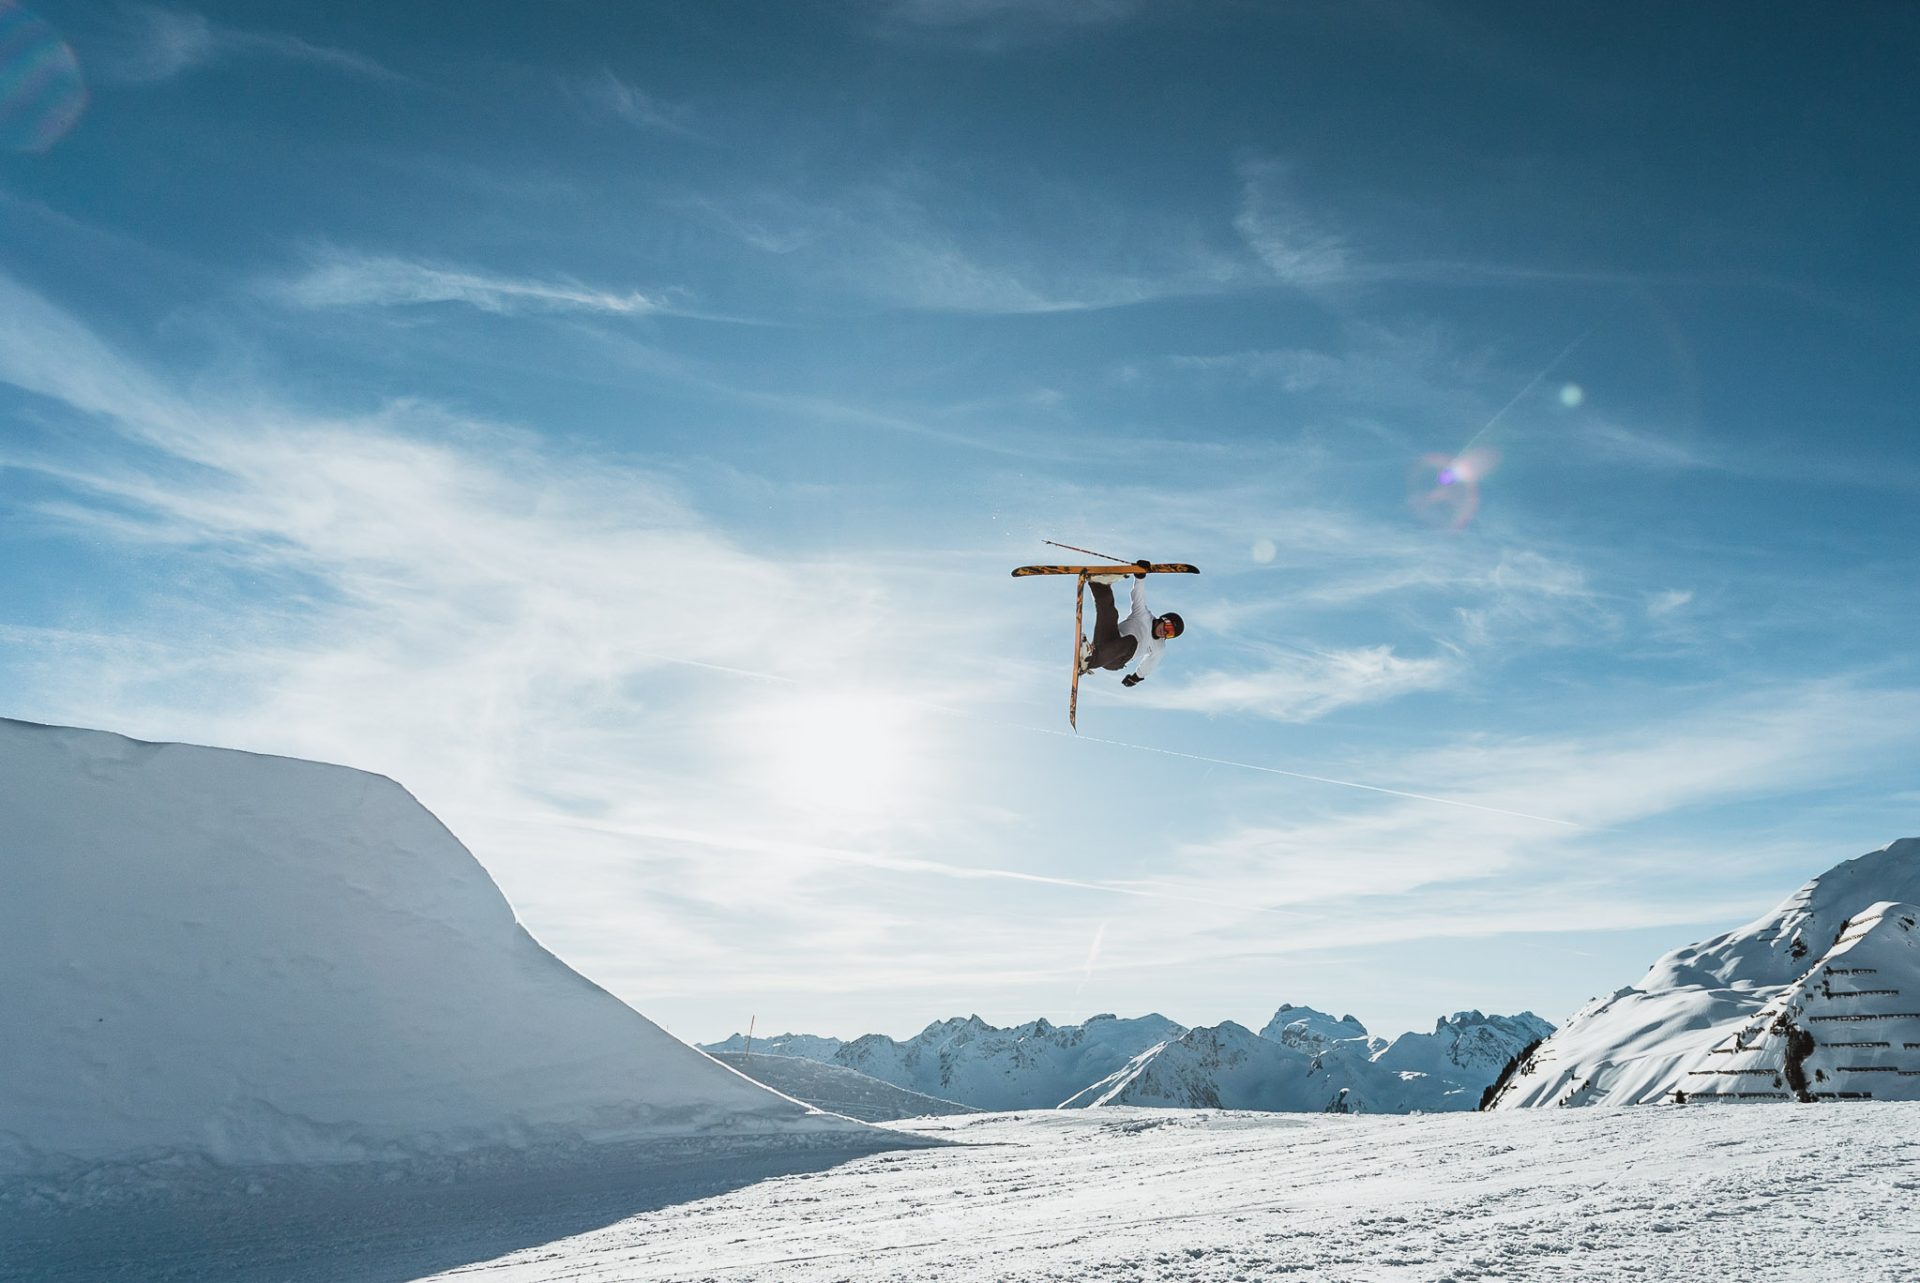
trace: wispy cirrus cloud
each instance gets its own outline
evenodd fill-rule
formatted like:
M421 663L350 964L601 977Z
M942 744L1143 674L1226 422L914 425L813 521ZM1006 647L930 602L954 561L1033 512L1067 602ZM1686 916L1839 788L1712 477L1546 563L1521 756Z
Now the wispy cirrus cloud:
M318 44L289 33L252 31L223 25L201 13L133 3L122 8L119 29L102 51L99 61L100 72L108 81L129 85L154 85L234 59L267 58L298 62L377 80L400 82L408 79L371 58L354 51Z
M1700 470L1728 470L1725 463L1679 437L1630 426L1614 419L1595 415L1582 415L1573 420L1566 433L1568 439L1591 455L1610 465L1632 467L1658 472L1674 472Z
M397 306L457 303L499 315L530 311L574 311L631 316L674 311L669 294L601 289L567 278L516 277L453 264L419 261L395 256L358 254L330 249L316 253L307 269L295 275L264 282L261 288L271 299L302 308Z
M1637 932L1703 922L1729 926L1778 899L1798 880L1858 850L1822 844L1830 818L1798 826L1742 822L1739 808L1761 798L1818 797L1837 783L1888 777L1886 765L1920 744L1920 691L1861 678L1773 683L1739 698L1681 698L1662 713L1537 737L1490 730L1427 751L1377 745L1352 757L1250 755L1247 764L1330 774L1469 804L1443 807L1411 796L1341 794L1310 781L1247 792L1211 834L1186 837L1139 875L1137 884L1168 899L1067 906L1062 925L1082 933L1107 923L1102 969L1119 992L1150 991L1158 968L1227 988L1248 971L1284 979L1276 995L1299 1001L1303 986L1401 946L1441 991L1471 995L1489 982L1453 957L1465 941L1529 934L1550 949L1569 933ZM1601 965L1584 958L1567 968L1584 993L1633 978L1644 944ZM1158 787L1189 787L1232 764L1205 756L1188 768L1170 763ZM1408 1023L1431 1015L1391 995L1408 981L1404 972L1387 979L1374 998ZM1071 965L1063 944L1056 966Z
M1732 478L1911 493L1920 487L1920 472L1900 456L1871 460L1843 457L1810 445L1822 435L1819 429L1771 437L1750 437L1744 450L1734 451L1702 439L1698 432L1643 426L1605 415L1577 414L1570 419L1564 437L1572 446L1605 465L1659 474L1716 473Z
M1038 1002L1035 976L1056 978L1060 1000L1138 1008L1156 962L1221 982L1253 961L1434 938L1656 924L1699 915L1737 896L1708 877L1678 889L1605 875L1615 862L1648 859L1627 834L1571 833L1526 819L1301 781L1254 802L1238 793L1218 833L1165 851L1130 828L1095 871L954 841L976 818L951 802L896 824L822 818L784 807L764 759L772 732L789 767L859 765L833 734L878 688L916 715L871 720L870 751L966 779L966 793L992 793L991 753L945 742L978 729L971 713L1026 681L983 636L977 581L942 575L918 549L900 574L874 562L794 564L742 548L672 479L605 459L558 457L531 435L407 403L346 417L305 413L258 388L222 396L140 364L37 295L0 280L0 377L142 446L139 457L68 459L54 476L64 497L31 504L35 517L139 553L191 556L202 596L115 632L10 630L8 641L39 653L31 714L348 762L399 776L471 842L529 922L573 961L639 1002L800 991L871 994L859 1031L963 1003ZM1701 702L1642 725L1539 739L1492 730L1434 751L1393 747L1278 764L1607 829L1844 778L1911 745L1916 695L1837 682L1766 690L1748 702ZM1169 673L1127 695L1292 721L1445 685L1468 658L1358 646L1295 656L1270 650L1249 676ZM1273 501L1262 495L1237 514L1170 492L1149 503L1107 493L1082 506L1133 511L1169 539L1209 520L1227 532ZM1304 515L1296 533L1346 550L1345 574L1420 546L1329 510ZM1512 558L1462 591L1580 601L1588 587L1563 564ZM1200 770L1142 756L1157 786L1207 792ZM251 597L206 590L216 566L246 579ZM953 640L953 597L976 603L966 640ZM1089 979L1086 941L1104 924L1099 970ZM940 886L940 921L910 908Z
M257 386L220 387L178 378L127 355L46 299L0 278L0 378L87 425L82 439L117 438L138 448L48 459L9 449L6 461L58 489L15 507L14 517L193 571L191 590L163 574L98 630L11 628L13 670L29 674L31 717L347 763L400 778L476 850L528 923L572 961L631 998L783 990L805 956L809 991L868 992L905 985L1016 984L1053 947L1021 924L1069 896L1230 912L1228 904L994 857L969 837L979 800L928 808L925 776L978 769L981 759L949 749L956 736L980 733L968 709L1024 697L1028 674L980 638L1000 636L995 605L976 602L967 639L956 642L949 606L979 588L963 564L945 575L919 550L893 567L867 553L847 562L758 554L735 543L672 478L608 459L552 453L535 435L408 401L344 415L308 412ZM929 883L949 887L945 927L893 905ZM920 783L884 782L902 763L918 768Z
M1270 157L1245 160L1240 164L1241 200L1232 224L1243 240L1277 281L1306 288L1329 286L1353 277L1359 259L1349 239L1303 199L1293 166Z
M662 102L619 76L610 69L602 67L596 74L574 77L562 82L567 95L593 112L614 118L641 129L685 137L699 136L689 120L690 113L685 107Z
M986 52L1064 38L1072 33L1107 27L1132 20L1147 8L1146 0L872 0L875 34L891 39L938 39L961 43Z
M1692 589L1667 589L1650 595L1646 602L1646 609L1649 616L1658 618L1672 615L1682 610L1693 601L1695 594Z
M1460 656L1405 657L1382 645L1319 653L1276 654L1264 667L1242 672L1202 671L1164 690L1155 686L1136 701L1156 707L1206 713L1245 713L1287 722L1308 722L1340 708L1388 701L1417 691L1442 689L1459 681L1465 667Z
M1085 311L1128 306L1158 298L1216 293L1247 282L1247 263L1213 246L1195 228L1139 222L1122 209L1101 206L1085 209L1077 220L1080 232L1100 227L1103 240L1124 246L1121 252L1076 252L1041 237L1009 237L1002 226L972 230L958 214L964 204L926 175L904 175L882 184L867 184L819 196L772 189L723 199L699 198L684 203L727 236L772 257L778 270L806 277L810 283L873 305L981 315L1011 315ZM1030 194L1035 206L1057 212L1063 193L1041 191Z
M1377 807L1333 812L1317 801L1283 822L1229 825L1220 835L1180 847L1174 872L1155 879L1158 885L1256 904L1287 906L1321 904L1334 931L1367 920L1385 928L1382 940L1402 930L1439 934L1432 923L1414 928L1382 912L1395 898L1428 887L1453 885L1486 910L1490 877L1502 878L1510 899L1546 901L1564 894L1568 882L1631 869L1708 883L1747 874L1753 860L1734 849L1701 851L1691 868L1671 867L1629 827L1755 797L1817 793L1833 781L1873 771L1886 752L1920 741L1912 714L1920 709L1920 692L1850 678L1779 684L1733 700L1708 698L1641 724L1544 737L1490 736L1340 768L1402 789L1462 800L1486 810L1437 809L1426 803L1388 797ZM1677 920L1674 904L1653 896L1641 901L1645 919L1616 922L1619 927ZM1476 916L1481 931L1532 929L1527 919ZM1544 825L1504 811L1563 817L1575 826ZM1368 870L1364 886L1357 886L1349 872L1357 866Z

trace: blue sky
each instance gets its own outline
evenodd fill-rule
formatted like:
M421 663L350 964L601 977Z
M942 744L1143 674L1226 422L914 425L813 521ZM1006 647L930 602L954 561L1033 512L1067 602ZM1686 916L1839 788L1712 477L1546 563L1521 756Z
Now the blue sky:
M947 1014L1076 1020L1102 1010L1258 1025L1283 1000L1348 1012L1388 1035L1465 1006L1562 1018L1666 949L1750 918L1831 863L1920 830L1915 316L1913 15L1876 5L1837 21L1789 5L1142 4L1123 0L850 0L836 4L103 5L45 2L0 32L0 714L346 762L399 778L468 842L544 942L677 1033L704 1040L744 1027L904 1034ZM1070 585L1008 578L1050 539L1203 568L1150 594L1190 624L1147 685L1088 681L1078 738L1064 724Z

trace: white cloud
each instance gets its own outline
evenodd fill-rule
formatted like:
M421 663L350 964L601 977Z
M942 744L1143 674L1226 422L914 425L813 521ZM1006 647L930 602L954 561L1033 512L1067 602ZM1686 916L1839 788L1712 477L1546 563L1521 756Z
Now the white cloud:
M1692 589L1667 589L1651 595L1647 600L1646 610L1649 615L1658 618L1670 615L1691 603L1695 595Z
M67 495L29 511L140 556L174 550L140 602L115 609L113 630L10 633L29 653L31 712L50 719L348 763L399 777L476 848L531 921L553 924L549 938L593 974L607 958L571 945L651 931L690 942L675 964L698 970L722 949L716 927L752 917L754 896L787 886L786 914L816 915L850 876L926 876L934 865L903 863L869 869L795 858L792 844L914 830L923 780L909 776L876 814L868 798L842 811L780 794L776 775L824 751L818 704L842 691L877 699L896 689L933 702L951 688L989 699L1010 680L987 655L952 655L932 675L920 669L950 625L939 609L901 608L951 587L923 563L890 583L875 564L794 563L740 549L669 480L611 459L551 456L527 435L405 402L347 419L306 414L257 391L178 391L36 296L0 278L0 379L51 399L140 446L41 468ZM502 810L559 811L652 831L706 832L716 840L695 850L662 838L609 851L550 826L502 825L486 818ZM948 721L895 718L887 750L909 764L936 753ZM642 867L659 876L652 890L632 885ZM787 760L767 760L772 735Z
M1485 647L1519 638L1534 646L1596 642L1616 632L1620 621L1600 600L1582 567L1543 553L1525 549L1505 550L1495 564L1471 577L1479 591L1477 603L1456 608L1460 641L1467 646Z
M1351 276L1356 262L1348 240L1302 202L1291 167L1273 159L1244 161L1240 168L1242 183L1241 205L1234 221L1235 229L1273 275L1285 283L1306 287L1331 285Z
M1216 293L1246 283L1246 264L1211 247L1193 228L1142 221L1127 210L1097 206L1078 209L1073 220L1079 237L1099 240L1100 252L1008 235L1003 221L988 231L970 229L953 214L965 206L927 175L902 174L890 180L811 197L773 190L722 200L706 198L686 203L728 236L777 259L781 270L807 274L814 282L881 306L991 315L1037 314L1122 307L1161 297ZM1058 218L1068 202L1085 202L1081 193L1045 188L1028 195L1039 219Z
M1810 851L1777 834L1762 841L1680 842L1645 835L1647 821L1679 822L1688 814L1750 799L1813 795L1916 743L1920 692L1827 680L1769 687L1744 698L1679 707L1658 720L1546 739L1491 735L1435 750L1320 767L1487 809L1473 810L1381 796L1373 806L1347 806L1326 793L1300 793L1271 821L1228 820L1217 835L1179 846L1149 884L1156 889L1258 907L1310 912L1281 931L1251 915L1185 922L1161 941L1196 965L1236 954L1251 959L1442 937L1631 928L1716 920L1732 924L1847 852ZM1146 909L1109 910L1118 931ZM1570 819L1575 828L1525 819L1513 811Z
M1342 707L1381 702L1419 691L1445 688L1459 679L1463 666L1456 656L1409 658L1396 655L1390 646L1372 646L1327 653L1303 653L1275 657L1265 669L1242 673L1202 672L1164 690L1157 686L1137 692L1139 702L1158 707L1208 713L1241 712L1286 721L1310 721Z
M885 37L956 40L985 52L1057 39L1077 31L1108 27L1131 20L1146 8L1146 0L874 0L878 11L877 33Z
M1672 437L1630 427L1613 420L1595 416L1583 416L1569 431L1571 439L1590 453L1608 463L1662 472L1720 469L1722 465L1690 445Z
M605 67L596 75L581 77L565 82L565 88L576 100L597 111L606 113L642 129L689 137L696 133L687 122L685 108L663 104Z
M1030 833L1036 816L997 817L1011 739L1035 740L1028 714L982 752L996 697L1060 684L1050 653L1039 676L1008 660L1001 621L966 564L917 551L899 564L790 563L743 548L673 481L616 459L557 456L529 435L407 402L344 418L305 413L258 389L222 394L147 370L38 297L0 279L0 376L139 444L138 453L62 460L63 500L33 510L141 554L163 546L199 578L156 589L158 612L122 629L8 630L9 646L37 656L20 688L56 719L345 761L400 777L474 846L528 920L569 959L639 1003L730 995L866 993L867 1027L995 1001L1045 1002L1131 1003L1156 963L1245 985L1261 959L1436 936L1632 926L1709 917L1746 890L1657 884L1656 851L1625 826L1831 783L1910 748L1915 695L1835 683L1770 688L1746 700L1678 708L1643 724L1533 739L1488 731L1444 748L1272 763L1493 809L1478 811L1298 779L1262 792L1208 791L1196 770L1137 755L1168 789L1194 789L1184 824L1218 806L1217 832L1180 846L1127 820L1125 845ZM1521 648L1601 608L1579 565L1521 549L1477 567L1482 554L1253 486L1199 500L1169 484L1149 491L1003 496L1011 511L1125 512L1143 538L1243 549L1254 522L1278 546L1274 573L1314 574L1282 600L1325 606L1423 596L1474 601L1484 641ZM1253 675L1164 673L1126 697L1299 720L1472 678L1472 653L1413 658L1385 645L1260 652ZM957 708L892 723L888 751L924 774L903 788L897 814L812 814L782 803L761 759L775 733L794 751L827 752L819 701L847 688L861 697ZM1581 833L1492 811L1524 811L1590 825ZM1026 598L1009 607L1027 624L1060 622ZM954 642L953 601L968 602L969 637ZM1068 772L1088 749L1078 743L1047 764ZM244 593L219 587L227 567L244 572Z
M262 57L301 62L378 80L397 81L406 79L369 57L347 50L316 44L287 33L245 31L218 24L203 14L148 5L129 5L123 10L126 20L116 40L102 52L101 71L108 80L131 85L153 85L236 58Z
M1139 10L1142 0L883 0L883 4L896 17L904 21L939 26L1012 19L1067 25L1093 25L1120 20Z
M477 269L384 256L325 251L300 275L265 285L268 295L297 306L312 308L462 303L496 315L527 311L580 311L619 315L640 315L671 310L664 298L639 292L598 289L566 278L546 279L506 276Z

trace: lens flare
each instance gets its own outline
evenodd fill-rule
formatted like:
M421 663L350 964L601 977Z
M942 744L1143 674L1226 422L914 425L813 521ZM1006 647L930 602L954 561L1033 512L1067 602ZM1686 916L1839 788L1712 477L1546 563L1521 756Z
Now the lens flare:
M48 150L71 130L87 107L88 95L75 55L45 22L13 0L0 0L0 149L17 153L39 154Z
M1479 504L1479 482L1492 472L1498 461L1498 453L1490 448L1473 448L1458 455L1428 454L1414 467L1409 479L1409 505L1417 515L1435 525L1456 530L1462 529L1472 521Z

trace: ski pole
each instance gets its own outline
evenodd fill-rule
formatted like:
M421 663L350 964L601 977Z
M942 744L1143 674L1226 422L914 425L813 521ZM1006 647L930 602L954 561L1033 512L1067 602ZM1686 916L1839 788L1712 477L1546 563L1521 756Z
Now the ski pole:
M1050 540L1043 540L1043 542L1052 546L1081 553L1117 563L1131 565L1137 565L1138 561L1130 561L1090 550Z

